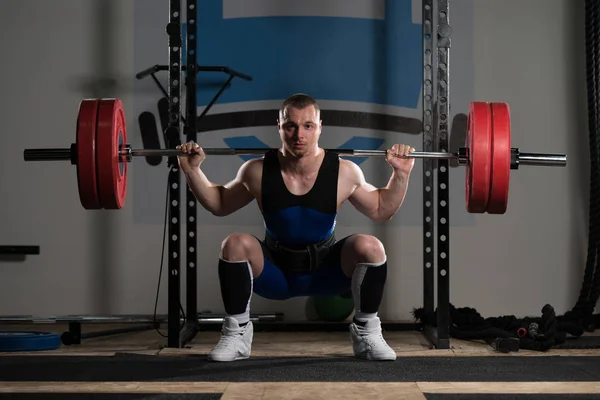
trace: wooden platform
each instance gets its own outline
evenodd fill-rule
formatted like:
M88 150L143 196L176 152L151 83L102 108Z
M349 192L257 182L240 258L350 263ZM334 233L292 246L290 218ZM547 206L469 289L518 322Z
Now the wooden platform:
M119 353L128 353L152 355L206 355L218 341L220 336L220 332L202 331L184 348L166 348L167 339L154 330L148 330L94 338L84 339L80 345L63 346L55 351L18 352L19 355L85 355L90 356L99 355L103 356ZM348 332L255 332L252 351L253 356L303 356L320 357L353 355ZM459 356L463 357L476 356L555 356L559 355L600 356L600 349L583 350L575 349L552 349L546 352L541 352L526 350L504 354L495 351L483 341L468 341L452 339L450 349L433 349L422 333L414 331L383 332L388 343L397 353L398 357L409 356ZM68 330L68 326L64 324L8 324L0 326L0 331L39 331L61 333ZM100 324L83 324L81 332L89 332L124 328L132 325ZM166 336L166 327L161 327L160 332ZM0 352L0 356L16 354L8 352L4 353ZM588 335L598 336L599 332Z
M368 399L426 399L428 393L536 393L571 394L580 393L600 395L600 382L368 382L135 382L0 382L0 393L81 393L84 399L86 393L222 393L222 399L355 399L364 399L364 393L369 393ZM162 356L177 355L206 355L219 339L220 332L200 332L186 348L176 349L166 347L166 338L152 330L102 337L84 339L80 345L62 346L58 350L14 353L0 353L0 357L17 354L33 356L56 355L104 356L125 353ZM298 356L323 357L352 356L352 349L348 332L306 332L298 333L276 332L255 332L252 355L259 356L294 357ZM498 353L484 342L451 340L451 348L447 350L432 349L421 332L385 332L384 337L400 357L423 357L440 356L463 357L500 356L504 357L553 356L600 356L600 349L588 350L571 350L553 349L544 353L525 350L504 354ZM0 326L0 330L57 332L61 333L69 329L66 324L42 324L22 325L10 324ZM122 328L124 325L94 324L81 325L83 332ZM164 326L160 331L166 335Z

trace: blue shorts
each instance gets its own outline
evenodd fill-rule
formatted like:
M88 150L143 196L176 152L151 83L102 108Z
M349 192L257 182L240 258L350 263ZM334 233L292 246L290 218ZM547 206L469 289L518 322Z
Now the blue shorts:
M289 272L275 265L269 249L262 240L258 239L262 246L264 257L264 268L260 275L254 279L253 288L254 293L266 299L281 300L303 296L327 296L345 294L351 290L351 278L347 277L341 268L341 250L347 236L331 246L318 267L314 271L304 274Z

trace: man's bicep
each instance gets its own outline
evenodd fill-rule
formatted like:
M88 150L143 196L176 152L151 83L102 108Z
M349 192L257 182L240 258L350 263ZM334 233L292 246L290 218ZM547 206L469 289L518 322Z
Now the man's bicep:
M252 178L253 171L251 169L255 167L250 164L251 161L247 161L239 169L235 178L223 186L221 194L222 196L222 203L225 214L230 214L249 204L254 198L254 197L248 188L248 180Z
M352 194L349 198L349 202L360 212L369 217L371 217L377 210L379 206L379 198L378 189L371 185L367 181L356 187L356 188Z
M379 204L379 198L378 189L373 185L367 182L361 169L356 164L352 163L351 166L351 178L355 187L348 199L351 204L360 212L369 217L377 211Z

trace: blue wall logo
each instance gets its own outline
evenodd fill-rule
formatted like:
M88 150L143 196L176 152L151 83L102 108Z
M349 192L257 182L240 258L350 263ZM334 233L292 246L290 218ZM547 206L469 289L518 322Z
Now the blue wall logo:
M247 0L243 3L232 0L199 1L197 12L197 58L200 65L214 65L227 66L253 77L252 82L236 79L231 87L221 94L217 103L236 103L283 99L293 93L307 93L319 100L343 101L394 106L417 109L420 97L422 71L421 52L421 25L412 22L412 0L378 1L386 6L382 16L355 17L315 16L296 16L279 3L276 8L268 1ZM328 125L396 131L404 133L421 134L420 120L404 117L339 110L322 110L323 117L332 111L336 114L334 118L327 118ZM199 131L222 130L233 128L274 125L274 118L257 118L256 113L229 113L229 123L222 113L217 119L209 112L200 122ZM207 105L215 96L215 88L224 83L222 74L202 72L198 74L197 101L199 107ZM337 147L344 148L378 149L385 143L381 138L354 136ZM269 147L255 135L224 138L226 146L239 148L252 147L264 148ZM246 16L239 10L234 17L225 15L227 1L252 11ZM347 157L360 165L365 158ZM270 8L261 16L260 6ZM268 110L270 117L275 114L277 110ZM255 156L240 156L245 161ZM230 119L235 119L237 124L232 127ZM282 15L272 15L275 8Z
M422 49L421 24L412 23L412 0L385 0L384 19L322 16L286 16L285 9L281 11L282 16L274 16L270 9L268 16L260 17L256 8L250 17L224 18L224 0L200 0L197 12L197 57L200 65L225 65L253 76L253 82L238 81L234 90L228 90L222 95L220 102L243 102L282 99L293 93L302 92L321 100L332 100L379 104L413 108L417 108L422 84ZM199 74L198 105L206 105L213 96L209 83L219 75L213 74ZM244 0L247 8L274 7L269 1ZM280 4L277 9L286 7Z

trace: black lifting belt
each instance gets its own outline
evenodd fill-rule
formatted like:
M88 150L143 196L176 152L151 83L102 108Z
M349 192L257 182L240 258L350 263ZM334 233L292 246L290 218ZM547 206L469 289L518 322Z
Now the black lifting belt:
M334 233L325 239L317 243L301 247L293 247L285 246L281 244L267 233L265 236L265 243L267 247L271 252L275 263L280 269L291 272L300 273L308 273L317 269L323 259L328 253L330 248L336 241Z

